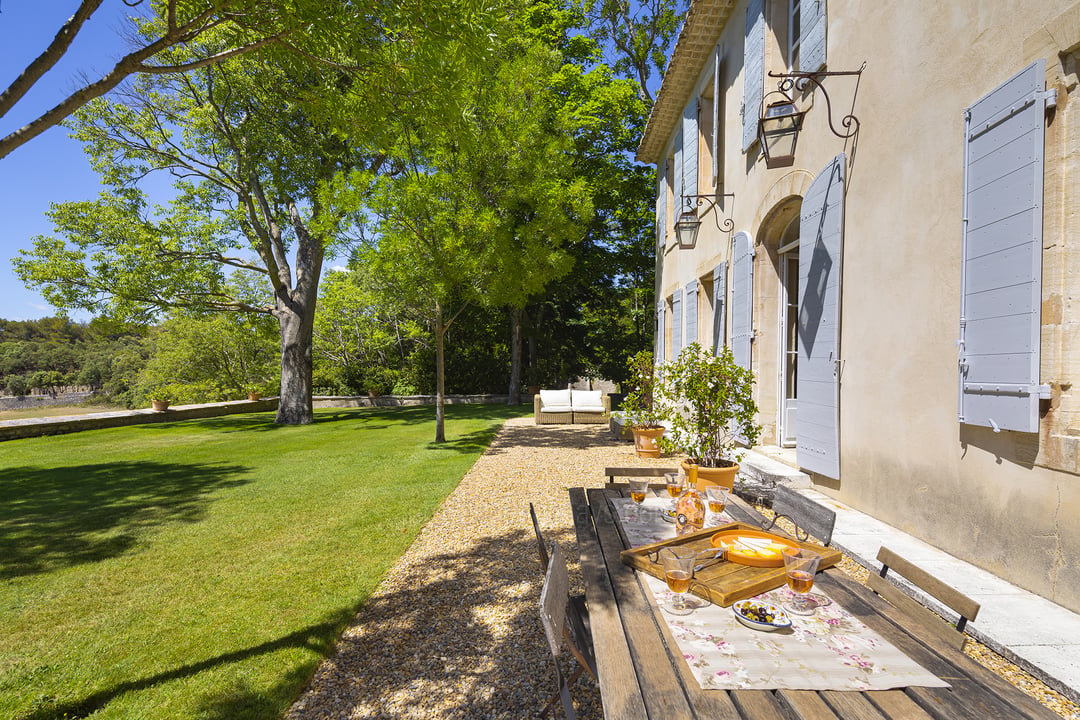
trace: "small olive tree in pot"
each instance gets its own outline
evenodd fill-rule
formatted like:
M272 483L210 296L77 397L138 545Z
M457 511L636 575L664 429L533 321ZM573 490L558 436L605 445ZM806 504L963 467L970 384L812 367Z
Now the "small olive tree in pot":
M655 374L652 351L644 350L629 358L627 363L629 388L621 404L621 409L634 436L635 448L639 457L659 457L661 449L657 442L666 430L662 424L664 413L655 396Z
M699 486L718 483L732 488L738 468L735 456L738 438L753 446L759 437L760 429L755 420L758 410L752 394L754 379L752 372L737 365L729 347L725 347L716 355L706 351L696 342L685 348L674 361L664 366L659 392L667 409L666 418L671 429L669 435L661 439L662 449L687 454L688 464L698 465Z

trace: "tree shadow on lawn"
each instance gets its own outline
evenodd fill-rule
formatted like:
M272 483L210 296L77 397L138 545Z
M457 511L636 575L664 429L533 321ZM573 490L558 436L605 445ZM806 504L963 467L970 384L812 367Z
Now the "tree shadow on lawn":
M346 607L329 614L324 621L272 640L145 677L134 678L69 702L41 707L18 720L56 720L88 717L127 692L151 690L157 685L207 672L228 672L227 666L258 655L294 647L306 647L324 658L312 677L310 664L284 668L270 689L256 689L238 673L229 691L200 699L197 716L211 720L268 720L315 717L396 718L419 715L459 720L486 717L513 720L538 714L555 688L554 669L539 618L538 602L542 581L535 538L530 528L489 537L456 550L409 561L404 586L376 592L358 611ZM595 685L586 677L572 689L582 720L599 717L599 695ZM565 529L546 538L559 540L574 560L573 531ZM283 716L282 698L296 698L310 677L309 687ZM562 658L564 672L573 672L572 660Z
M242 478L248 468L230 464L184 464L141 462L118 462L53 468L17 467L0 470L0 490L5 500L0 506L0 579L29 575L119 556L131 548L145 529L171 522L195 522L203 516L209 492L249 482Z

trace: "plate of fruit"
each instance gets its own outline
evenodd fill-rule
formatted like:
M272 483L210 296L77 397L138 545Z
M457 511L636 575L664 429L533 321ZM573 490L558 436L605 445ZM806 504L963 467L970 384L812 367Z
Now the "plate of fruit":
M789 628L792 624L790 619L783 610L772 604L759 600L748 599L735 602L732 607L736 619L744 625L753 629L769 632Z

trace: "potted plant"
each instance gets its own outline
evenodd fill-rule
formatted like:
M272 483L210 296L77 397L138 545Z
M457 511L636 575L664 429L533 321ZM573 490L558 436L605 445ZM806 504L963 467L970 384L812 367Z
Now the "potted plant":
M643 350L630 358L627 363L629 389L622 400L621 407L625 421L633 434L636 452L641 457L660 457L661 448L658 442L665 432L663 422L663 413L654 396L655 386L655 376L652 351Z
M169 385L161 385L154 388L151 394L151 405L153 410L158 411L166 411L170 405L178 400L178 394L173 386Z
M752 372L737 365L730 348L724 347L719 356L706 351L698 344L694 343L685 348L676 360L666 365L660 391L668 408L667 417L671 431L661 442L663 449L684 453L689 457L684 466L697 465L699 488L713 483L732 488L739 467L735 457L737 437L752 446L758 439L760 428L754 421L758 411L752 392L754 380Z
M258 383L248 383L242 384L242 390L246 393L248 401L258 401L261 397L261 387Z

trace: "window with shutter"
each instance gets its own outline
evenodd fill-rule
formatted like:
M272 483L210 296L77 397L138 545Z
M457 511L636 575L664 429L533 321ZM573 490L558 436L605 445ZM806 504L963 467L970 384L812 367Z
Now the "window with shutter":
M1039 427L1043 178L1044 174L1045 61L1040 59L965 110L964 212L962 254L959 378L959 418L962 423L1025 432L1037 432Z
M695 280L686 285L685 292L685 344L688 345L698 341L698 300L699 282Z
M654 362L658 363L665 361L665 346L664 342L666 327L665 306L663 302L657 304L656 313L656 326L655 343Z
M667 194L668 190L667 171L667 163L665 159L658 168L658 177L657 181L658 203L657 219L658 229L658 241L662 248L667 245L668 211L668 201Z
M682 348L682 324L683 320L682 295L682 290L680 289L675 291L672 297L672 325L671 348L671 358L676 359Z
M839 430L840 306L843 227L845 156L842 152L821 171L811 184L802 202L800 214L797 395L798 399L797 460L801 468L833 478L840 478Z
M735 246L732 273L732 318L731 337L732 351L736 362L740 367L751 369L751 343L753 335L752 323L753 279L753 241L748 232L741 231L735 234L734 242Z
M748 150L757 138L759 112L764 92L764 69L765 25L763 0L749 0L746 17L743 60L744 64L742 126L742 146L744 152Z
M683 134L681 126L674 140L673 204L673 215L677 219L680 211L683 204L682 197L684 193L683 186L684 177L683 160Z
M682 126L683 150L682 156L683 172L683 194L689 196L698 194L698 181L699 165L698 161L700 137L698 122L699 102L698 98L694 96L684 110Z
M713 270L713 291L714 295L713 312L713 335L712 346L715 354L719 355L726 341L727 262L725 260Z
M826 35L827 25L826 0L801 0L798 5L799 9L797 18L799 43L797 52L795 69L804 72L814 72L821 69L826 63ZM792 16L793 25L796 21L796 17Z

